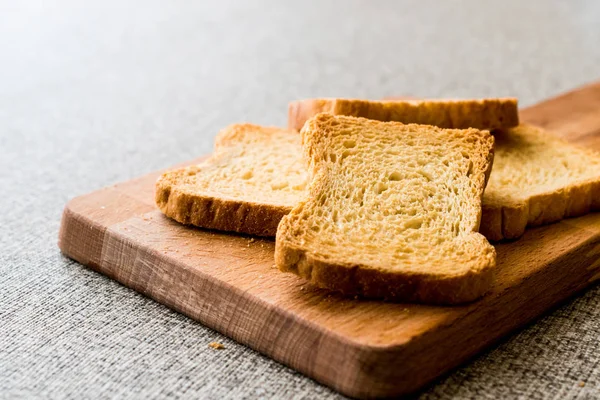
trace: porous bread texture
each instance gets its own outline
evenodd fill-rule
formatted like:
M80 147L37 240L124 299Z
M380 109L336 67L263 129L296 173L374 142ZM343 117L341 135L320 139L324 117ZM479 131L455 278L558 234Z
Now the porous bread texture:
M387 100L377 101L353 99L313 99L291 102L288 108L288 125L290 129L300 130L308 119L319 113L324 112L336 115L343 115L367 118L382 121L392 121L432 125L444 128L464 128L490 129L507 128L517 126L519 122L518 113L517 98L493 98L488 99L457 100L452 99L418 100Z
M206 228L237 232L261 236L275 236L278 223L302 197L305 192L307 177L301 154L301 138L298 132L249 124L237 124L225 128L216 137L214 155L200 164L167 172L160 177L156 184L155 200L160 210L169 217L179 222Z
M376 121L360 118L319 114L310 120L302 130L304 153L312 177L307 196L279 224L276 240L275 261L280 270L297 274L319 287L336 290L349 295L438 304L452 304L474 300L490 290L496 251L478 231L480 221L482 195L492 164L494 139L486 130L446 130L431 126Z
M483 206L483 214L480 232L490 240L513 239L523 235L527 226L535 226L558 221L566 217L578 216L600 208L600 154L578 147L556 137L539 128L522 123L519 127L496 133L495 159L493 170L484 195Z

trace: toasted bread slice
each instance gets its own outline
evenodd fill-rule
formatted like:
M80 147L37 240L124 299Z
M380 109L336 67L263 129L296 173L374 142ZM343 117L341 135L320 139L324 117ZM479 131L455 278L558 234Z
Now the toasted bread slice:
M522 236L527 226L535 226L558 221L564 218L582 215L592 210L600 210L600 154L575 146L536 127L525 124L496 134L495 162L488 186L485 191L483 203L483 215L480 230L489 240L513 239Z
M444 128L454 128L463 129L467 128L490 129L507 128L517 126L519 122L517 100L513 98L499 98L493 99L458 100L386 100L376 101L353 99L311 99L289 103L288 114L288 125L290 129L300 130L308 119L319 113L324 112L336 115L343 115L367 118L382 121L392 121L432 125Z
M224 129L217 135L214 155L201 164L179 169L165 173L157 180L155 200L160 210L166 215L181 223L194 225L206 228L244 233L261 236L275 236L278 223L303 196L307 177L303 164L301 150L301 138L298 132L247 124L237 124Z
M276 238L275 261L280 270L297 274L319 287L331 289L350 295L439 304L452 304L475 300L490 289L495 261L495 250L478 231L481 215L481 202L487 178L492 167L494 138L488 132L474 129L462 130L447 130L431 126L377 121L361 118L319 114L307 122L303 129L304 153L312 179L305 200L298 203L280 223Z

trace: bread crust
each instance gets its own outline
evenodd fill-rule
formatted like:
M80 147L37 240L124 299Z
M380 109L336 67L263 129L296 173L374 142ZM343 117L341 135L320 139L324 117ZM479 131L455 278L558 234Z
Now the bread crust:
M307 120L319 113L329 113L335 115L343 115L373 119L381 121L391 121L432 125L444 128L458 128L496 129L513 127L519 125L517 98L492 98L490 99L456 100L413 100L375 101L355 99L313 99L291 102L288 107L288 129L300 130Z
M325 260L291 244L276 240L275 262L281 271L294 273L305 279L315 286L336 291L348 296L357 296L395 301L424 303L444 305L453 305L472 301L484 295L489 291L494 278L495 252L493 248L488 255L488 264L476 271L470 269L459 275L437 275L424 271L420 273L404 274L395 273L384 269L376 269L363 265L354 265L337 261ZM475 233L481 240L485 241L484 237Z

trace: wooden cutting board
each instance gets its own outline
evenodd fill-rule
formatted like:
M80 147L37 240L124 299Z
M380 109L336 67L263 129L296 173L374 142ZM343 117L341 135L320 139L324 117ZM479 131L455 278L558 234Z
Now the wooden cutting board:
M168 220L154 206L153 193L157 172L73 199L65 207L58 243L64 254L97 271L345 394L359 398L386 397L414 392L441 374L462 363L480 351L600 278L600 212L530 230L519 240L497 245L498 275L491 293L477 302L457 307L440 307L348 299L308 286L298 277L277 271L273 261L274 241L187 228ZM522 120L546 127L574 142L600 150L600 83L596 83L522 110Z

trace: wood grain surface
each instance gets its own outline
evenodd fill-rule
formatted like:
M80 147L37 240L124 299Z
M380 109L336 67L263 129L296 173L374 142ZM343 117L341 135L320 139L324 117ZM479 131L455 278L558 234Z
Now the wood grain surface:
M479 301L459 307L440 307L349 299L311 287L295 275L279 273L273 262L274 241L214 232L182 226L167 219L154 207L153 193L158 172L73 199L65 206L58 244L64 254L87 266L345 394L360 398L389 397L413 392L600 278L600 212L529 230L520 240L496 245L498 272L492 292ZM600 83L590 85L523 110L521 120L546 127L571 141L600 150Z

